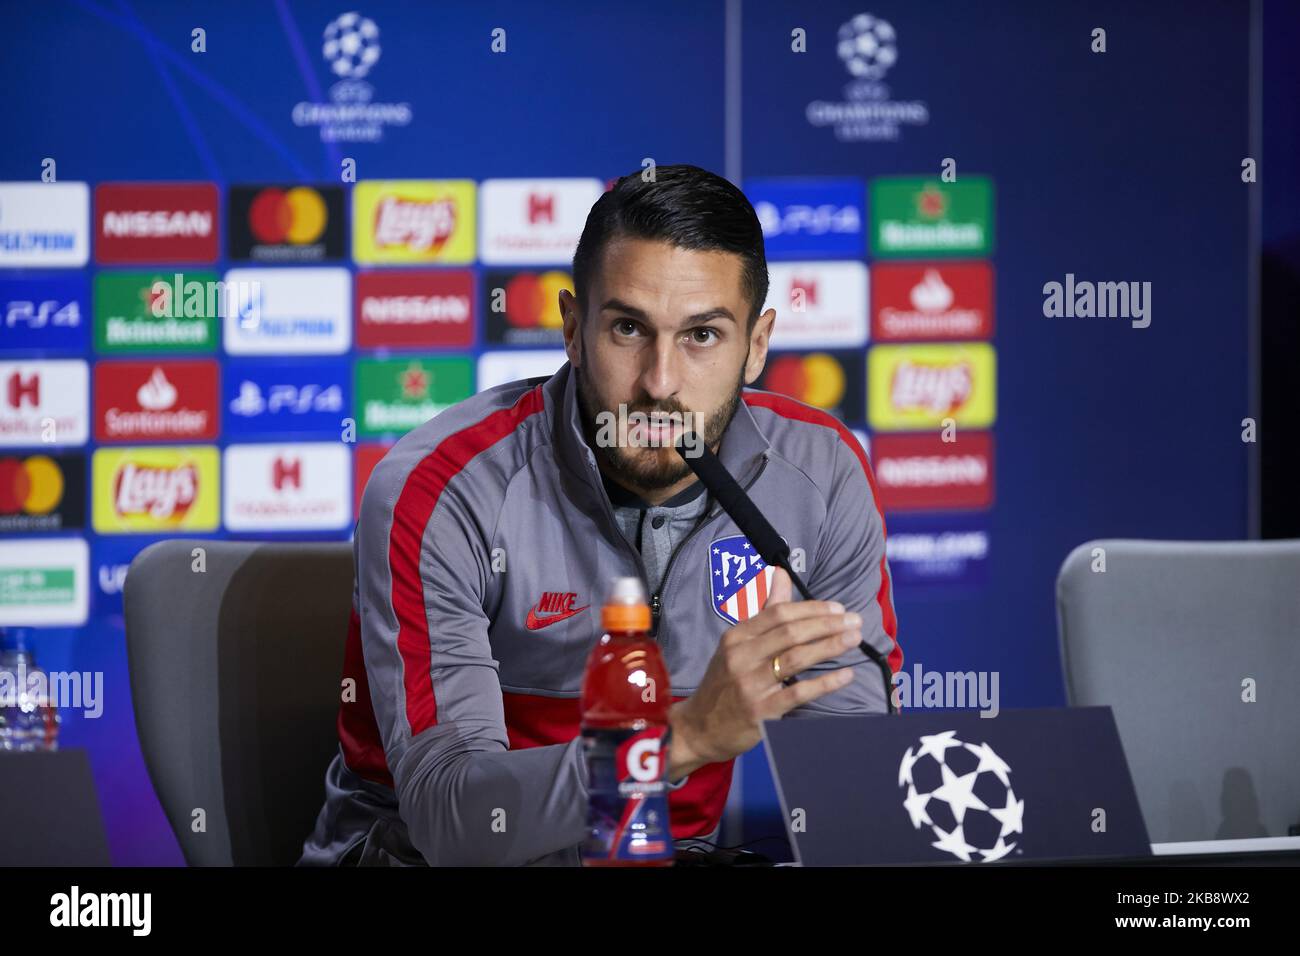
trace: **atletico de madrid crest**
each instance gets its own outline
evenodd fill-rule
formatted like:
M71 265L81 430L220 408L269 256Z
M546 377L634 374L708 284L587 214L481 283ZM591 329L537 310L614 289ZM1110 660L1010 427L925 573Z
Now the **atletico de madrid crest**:
M709 572L712 588L710 602L717 614L729 624L737 624L757 614L766 602L774 569L765 564L745 535L734 535L713 541L709 547Z

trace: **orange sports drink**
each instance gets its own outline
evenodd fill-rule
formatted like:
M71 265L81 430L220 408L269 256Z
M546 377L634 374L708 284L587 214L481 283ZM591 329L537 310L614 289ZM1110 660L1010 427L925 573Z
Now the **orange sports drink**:
M651 614L640 578L615 578L602 611L603 634L588 656L581 692L581 728L588 775L588 834L582 849L582 864L589 866L672 866L674 851L668 804L668 762L667 735L672 700L668 673L658 645L651 635Z

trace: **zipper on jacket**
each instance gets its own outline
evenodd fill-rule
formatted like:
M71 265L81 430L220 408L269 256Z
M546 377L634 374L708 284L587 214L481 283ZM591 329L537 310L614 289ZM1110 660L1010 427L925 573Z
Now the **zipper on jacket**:
M632 554L640 570L640 576L648 594L650 590L647 570L644 559L637 548L633 547L624 534L613 513L612 506L608 500L608 496L602 489L598 495L609 528L613 533L613 537L620 541L623 547ZM654 632L654 606L652 602L652 637ZM598 466L593 462L592 467L596 469L597 481L600 480Z
M712 522L722 510L720 505L714 504L696 526L678 545L673 551L665 568L661 581L660 590L651 596L652 634L657 637L665 587L677 556L694 535ZM746 492L756 482L765 469L768 459L765 454L761 459L756 472L741 488Z

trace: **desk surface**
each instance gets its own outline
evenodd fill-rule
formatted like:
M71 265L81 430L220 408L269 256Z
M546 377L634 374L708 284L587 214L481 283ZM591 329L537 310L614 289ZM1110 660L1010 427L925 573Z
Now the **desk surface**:
M1169 866L1261 865L1268 866L1300 866L1300 837L1267 837L1261 838L1176 842L1151 844L1152 856L1141 859L1052 861L1049 865L1106 866L1144 865ZM1033 861L1019 862L1000 862L994 866L1043 865ZM799 866L795 863L778 863L777 866ZM958 865L944 860L936 865Z
M1152 853L1157 856L1170 856L1196 854L1234 853L1248 853L1274 851L1287 851L1300 852L1300 836L1295 837L1275 837L1177 842L1152 844Z

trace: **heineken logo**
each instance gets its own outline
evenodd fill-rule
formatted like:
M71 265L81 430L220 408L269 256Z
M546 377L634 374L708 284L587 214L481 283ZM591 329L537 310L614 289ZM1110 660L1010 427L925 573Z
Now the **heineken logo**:
M108 272L96 274L94 297L96 349L105 352L153 351L160 348L191 351L214 351L216 346L216 321L228 301L226 285L212 272L175 273L169 277L142 272Z
M913 177L884 177L871 182L871 250L878 257L943 255L986 256L992 254L992 184L986 176L964 176L959 180L947 181Z
M357 404L359 410L358 431L364 437L391 433L404 433L422 424L451 406L473 394L473 367L469 358L435 358L425 359L404 358L389 360L358 360L355 373Z

